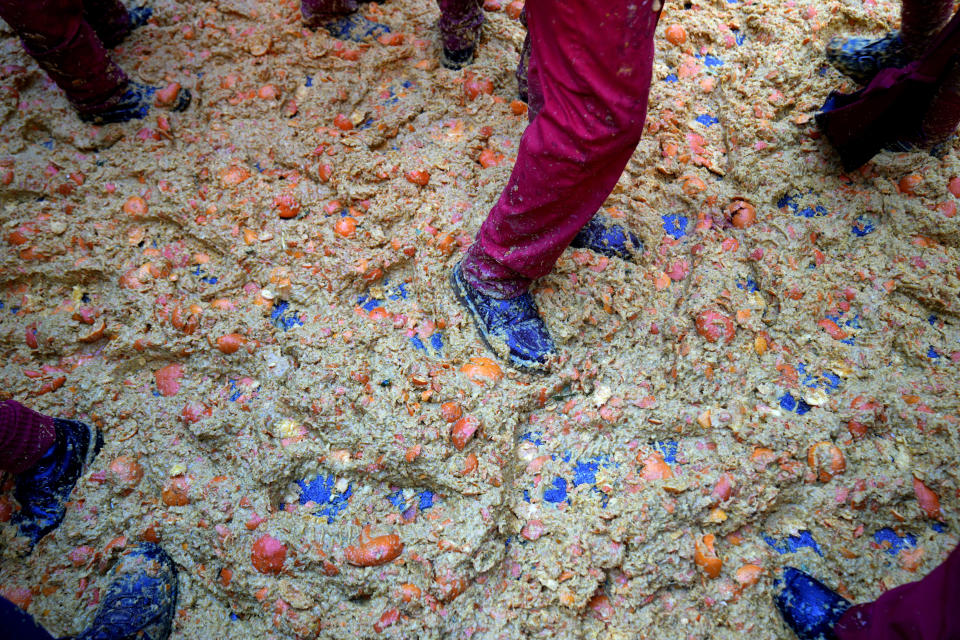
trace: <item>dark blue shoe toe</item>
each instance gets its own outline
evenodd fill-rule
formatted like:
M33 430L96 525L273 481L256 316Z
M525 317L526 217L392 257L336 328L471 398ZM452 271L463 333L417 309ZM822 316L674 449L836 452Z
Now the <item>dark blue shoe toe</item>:
M135 29L145 25L153 15L154 11L152 7L146 6L145 5L132 8L128 11L129 15L130 15L132 27Z
M826 58L839 71L860 84L868 84L878 72L887 68L896 68L904 66L910 62L910 57L905 53L903 42L898 32L892 32L880 38L853 37L844 39L836 38L829 42L826 49Z
M636 254L643 250L642 240L622 226L612 222L605 217L597 214L578 232L569 246L576 248L584 248L606 256L620 258L626 260L632 260Z
M76 640L115 640L133 638L148 640L165 640L169 637L176 606L178 591L176 567L171 558L157 544L143 543L125 553L111 571L109 584L92 623Z
M819 581L802 571L791 567L785 567L783 571L783 590L776 596L775 603L781 615L800 640L835 640L834 627L851 603Z
M375 38L390 32L390 28L383 24L371 21L358 13L354 13L336 19L323 25L330 35L341 40L360 42Z
M86 468L97 454L103 442L101 432L79 421L55 419L56 442L32 468L16 476L14 496L21 508L14 516L13 521L18 527L20 534L28 538L33 546L44 536L58 526L65 516L66 504L77 482Z
M530 293L504 300L493 298L474 288L462 276L461 265L457 263L451 275L451 285L459 300L471 314L485 344L497 355L508 360L514 366L525 371L542 371L550 357L556 353L556 347Z

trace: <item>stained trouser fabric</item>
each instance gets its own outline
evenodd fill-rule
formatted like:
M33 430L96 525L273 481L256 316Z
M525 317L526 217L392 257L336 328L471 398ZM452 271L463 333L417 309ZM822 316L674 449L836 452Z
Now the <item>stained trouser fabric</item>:
M834 628L839 640L955 640L960 638L960 618L957 608L960 603L960 547L956 547L945 561L920 581L906 584L886 592L873 602L854 606L845 613Z
M660 7L649 0L608 0L600 4L589 0L527 0L525 7L531 46L528 74L530 110L535 112L520 141L517 158L508 183L480 229L462 264L463 275L472 287L502 300L522 294L533 280L547 274L578 231L595 214L614 187L640 139L646 115L654 51L654 35Z
M0 0L0 16L20 38L26 51L64 92L72 105L82 112L91 110L122 92L128 84L128 77L111 58L102 38L116 45L131 29L129 14L120 2L103 0Z
M0 471L18 474L34 466L55 443L55 429L53 419L30 409L15 401L0 401Z

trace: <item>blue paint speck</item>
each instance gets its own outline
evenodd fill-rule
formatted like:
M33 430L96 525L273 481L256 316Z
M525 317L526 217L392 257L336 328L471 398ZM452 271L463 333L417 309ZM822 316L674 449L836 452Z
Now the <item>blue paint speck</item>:
M669 440L665 441L659 441L654 443L653 446L656 450L660 452L665 462L672 463L676 463L677 461L676 457L678 450L678 444L676 441Z
M563 503L567 498L567 480L561 477L555 477L551 486L544 490L543 497L545 501L553 503Z
M419 501L418 505L420 510L423 511L432 507L434 503L435 496L433 492L427 490L423 490L419 495Z
M538 446L545 444L542 438L543 434L539 431L531 431L533 432L528 432L521 435L520 440L530 442Z
M435 332L430 339L430 343L432 347L438 354L442 351L443 347L443 343L442 334L439 332Z
M809 548L816 552L818 555L823 556L821 550L809 531L804 530L795 535L789 536L782 541L778 542L770 536L763 536L764 541L779 554L794 553L803 548Z
M672 73L667 75L664 79L665 82L675 83L678 82L678 77L676 74Z
M704 126L709 127L720 122L717 118L709 114L704 114L697 116L696 121Z
M875 532L873 538L876 543L881 544L885 542L889 542L890 546L885 552L894 557L901 551L907 548L912 548L916 547L917 543L915 536L908 534L899 537L890 527L885 527Z
M876 226L871 219L863 215L859 215L852 226L851 232L856 236L863 237L875 231Z
M686 230L690 220L686 217L678 214L668 214L662 216L663 223L663 227L666 233L675 239L679 239L683 237L687 234Z
M328 524L332 524L337 514L346 509L349 504L349 499L352 494L352 483L347 488L342 494L335 493L336 480L332 474L325 478L320 473L311 483L304 480L298 480L297 483L300 488L299 504L303 505L312 501L322 508L313 514L317 517L326 517Z
M426 347L422 341L418 336L415 335L410 337L410 342L415 349L426 353L427 351Z
M282 328L286 331L296 326L303 326L304 322L300 318L298 313L289 309L289 302L281 300L275 303L271 311L271 321L277 328Z

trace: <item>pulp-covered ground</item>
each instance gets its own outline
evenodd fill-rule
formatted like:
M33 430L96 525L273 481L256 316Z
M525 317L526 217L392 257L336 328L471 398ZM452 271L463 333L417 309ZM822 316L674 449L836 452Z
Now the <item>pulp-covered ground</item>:
M507 180L526 121L513 73L524 34L516 9L490 2L477 61L463 73L438 66L437 8L428 0L393 0L361 9L393 34L360 46L302 29L296 3L220 0L178 4L160 0L154 18L114 53L131 76L161 87L174 81L193 90L194 104L182 115L155 110L143 121L97 128L81 124L9 30L0 31L0 207L4 248L0 258L0 393L49 414L82 419L101 428L107 444L77 486L66 520L30 554L4 523L0 587L55 634L76 633L92 618L115 556L141 539L159 541L178 564L180 593L174 638L354 638L792 638L770 601L781 566L800 566L858 602L930 572L957 543L960 349L959 157L884 153L856 173L844 174L811 119L830 89L854 87L824 62L824 44L837 33L882 33L898 21L895 2L703 0L668 3L661 18L646 134L604 209L640 234L646 250L634 264L570 249L534 292L562 353L549 375L529 376L495 364L448 288L448 275ZM756 224L731 227L726 208L739 197L755 208ZM17 507L4 492L1 518Z

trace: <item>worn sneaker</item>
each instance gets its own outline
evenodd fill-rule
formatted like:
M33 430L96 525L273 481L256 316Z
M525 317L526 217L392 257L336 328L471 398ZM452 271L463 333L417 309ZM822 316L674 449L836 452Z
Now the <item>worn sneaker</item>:
M635 235L622 226L612 222L604 216L597 214L581 229L571 242L570 246L576 248L585 248L609 257L615 257L627 260L632 260L636 254L642 252L643 248L642 241Z
M475 53L475 46L468 47L468 48L456 51L452 51L443 47L443 54L441 58L441 63L445 68L453 70L459 70L473 62Z
M157 544L143 543L126 552L110 572L111 581L90 627L73 640L166 640L170 634L178 595L177 572L172 560Z
M30 539L31 548L45 535L58 526L64 518L67 501L78 480L102 447L103 439L100 431L81 422L72 420L54 419L56 439L54 444L34 467L16 476L14 495L21 508L14 516L14 523L18 526L20 534Z
M555 346L530 292L505 300L493 298L479 291L467 283L462 274L461 266L458 262L451 275L451 285L459 300L469 311L484 342L492 351L515 367L528 372L543 370L549 357L555 353Z
M907 65L912 59L906 54L903 42L898 31L894 31L878 39L857 37L832 39L827 45L826 56L829 62L840 72L862 85L868 84L878 72L887 68L897 68Z
M836 640L834 627L851 603L805 572L791 567L785 567L783 571L784 589L776 596L775 603L783 618L800 640Z
M306 24L309 28L324 27L334 38L356 42L361 42L376 38L391 31L387 25L372 21L357 12L320 24L306 20Z
M146 117L153 105L156 88L131 80L124 92L94 107L78 107L78 114L81 120L95 124L104 124L125 122ZM178 93L170 110L177 112L186 110L190 105L192 98L191 92L187 89L181 88Z
M152 7L145 5L144 5L128 9L129 16L130 14L132 28L135 29L146 25L149 20L153 15L154 11Z

